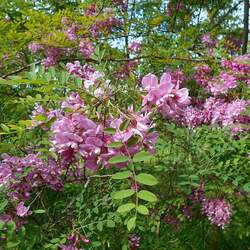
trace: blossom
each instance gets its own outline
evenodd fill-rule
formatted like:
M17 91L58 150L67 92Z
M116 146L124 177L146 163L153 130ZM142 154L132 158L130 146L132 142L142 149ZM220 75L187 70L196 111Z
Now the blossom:
M206 215L212 224L216 225L221 228L224 229L226 225L228 225L230 221L232 213L232 209L230 204L224 200L222 199L214 199L212 200L207 200L202 203L202 210L205 215L206 213Z
M134 234L130 236L129 235L130 250L134 250L138 249L140 242L140 236L139 236L135 234Z
M67 63L66 67L68 71L71 75L75 75L80 78L84 80L84 87L87 89L91 86L95 84L97 81L105 75L101 72L97 71L91 66L86 64L82 66L81 66L79 61L75 61L74 63Z
M113 5L121 7L122 11L126 11L127 9L127 0L112 0L112 4L115 4Z
M7 184L9 180L10 180L12 176L12 172L10 166L8 164L4 163L3 162L0 166L0 185L5 184Z
M34 54L35 53L36 53L43 48L42 47L40 44L33 42L29 44L28 47L29 51Z
M137 53L139 53L141 49L141 44L138 42L132 42L129 46L128 48L130 52Z
M149 74L143 77L142 82L142 87L147 91L147 95L143 97L143 101L142 105L150 108L155 104L158 109L164 118L175 119L183 112L185 107L189 104L190 100L189 94L187 88L179 88L179 83L173 85L170 73L165 73L160 77L160 82L158 85L158 80L155 75Z
M95 23L91 25L90 29L90 33L91 33L93 37L97 37L102 33L100 32L109 33L111 32L113 27L120 26L124 23L118 18L114 16L110 16L103 20L99 20L95 22Z
M88 6L85 11L85 15L88 16L93 16L97 11L97 9L96 4L92 4L88 5Z
M95 50L95 49L92 43L86 40L81 40L79 44L79 50L85 58L90 58L94 52Z
M127 77L131 72L138 64L138 61L136 60L131 60L133 61L126 62L121 68L118 72L118 74L117 74L119 79L123 79Z
M62 51L62 49L54 47L50 47L45 50L47 58L46 56L46 58L42 60L42 64L46 67L44 68L48 68L55 65L56 64L59 57Z
M29 209L29 207L26 207L24 204L24 202L21 202L17 205L16 210L16 214L21 217L27 216Z
M75 40L77 37L76 33L78 29L77 25L73 23L74 24L70 24L72 25L67 29L66 34L69 40Z
M201 41L209 46L210 46L210 47L215 45L215 40L212 38L210 33L208 33L204 34L201 38Z
M52 127L53 137L52 141L55 149L61 156L64 162L73 161L76 153L80 152L79 153L86 159L85 166L93 170L97 170L97 162L93 166L91 159L95 158L96 155L100 152L100 148L103 144L101 137L101 127L96 125L95 123L81 114L77 113L74 113L67 116L62 117L55 121Z
M83 235L79 234L81 233L75 232L71 234L70 234L67 238L69 242L67 245L60 244L60 246L59 244L60 249L65 250L74 250L78 249L79 245L79 241L85 244L89 244L91 242L90 239L89 239Z
M69 97L64 101L62 103L61 107L64 108L68 108L74 111L78 110L79 109L84 107L84 103L82 99L81 98L78 93L74 92L72 93L71 93Z
M226 94L229 89L232 89L237 87L237 81L236 77L225 72L221 72L216 78L212 78L208 83L207 89L214 95L217 95Z
M182 206L182 211L185 217L190 220L191 219L193 214L192 208L193 207L189 205L186 205Z
M7 176L4 172L5 177L1 184L3 184L8 190L8 196L14 199L23 201L28 199L33 188L41 186L46 185L56 190L60 190L63 186L61 178L62 166L58 164L55 160L50 159L46 162L40 158L38 154L29 154L24 157L20 157L10 156L6 154L2 154L2 161L0 165L0 172L2 176L2 169L8 168Z
M250 67L249 62L248 64L250 58L250 54L246 54L246 55L239 56L231 59L229 60L223 59L221 62L221 66L231 70L235 73L233 74L240 74L245 75L250 74Z

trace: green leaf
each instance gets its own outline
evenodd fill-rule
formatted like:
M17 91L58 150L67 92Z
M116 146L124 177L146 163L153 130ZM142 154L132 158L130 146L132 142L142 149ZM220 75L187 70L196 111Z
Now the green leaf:
M132 176L132 172L130 171L126 171L122 172L119 172L111 176L113 177L110 178L115 179L119 179L117 180L121 179L125 179L131 176Z
M120 213L128 212L134 208L135 208L135 204L133 203L128 203L124 204L118 207L117 212Z
M140 190L142 191L139 191L138 196L140 199L151 202L156 202L157 200L157 198L152 192L144 190Z
M127 223L128 232L129 231L130 231L135 228L136 222L136 216L135 216L131 218L130 218Z
M141 162L150 160L152 157L152 155L147 152L143 151L140 152L134 155L133 160L133 162Z
M0 125L3 131L5 132L9 132L10 131L9 128L10 127L8 127L4 124L2 124Z
M46 211L42 209L40 209L32 211L37 214L41 214L46 212Z
M243 190L246 192L250 192L250 182L243 185Z
M143 205L139 205L136 209L140 214L147 215L149 214L149 211L147 207Z
M105 128L104 131L106 134L115 134L116 133L116 129L114 128Z
M150 174L146 174L142 173L138 175L137 175L135 179L136 179L136 181L142 184L143 184L151 186L158 184L158 180L153 176Z
M129 157L121 155L116 155L118 156L113 156L115 157L110 158L108 162L111 164L122 163L123 162L127 162L129 159Z
M130 137L127 142L128 147L131 147L135 145L140 141L141 137L137 135Z
M2 230L5 224L1 219L0 222L0 230Z
M53 243L57 243L60 242L60 238L54 238L49 242Z
M114 142L112 142L107 145L107 147L112 148L119 148L123 146L124 145L120 142L116 141Z
M127 120L123 121L119 127L120 132L121 131L124 131L128 126L130 122L130 120L129 119L125 119Z
M16 224L11 220L12 221L7 222L7 225L6 223L9 232L14 232L16 228Z
M97 229L100 231L104 230L103 229L103 222L98 222L97 225Z
M0 205L0 212L2 212L8 204L8 200L6 199L7 200L3 200Z
M115 193L114 192L113 199L123 199L131 196L136 192L131 189L127 189L125 190L121 190Z
M115 226L115 222L112 220L108 220L107 223L107 227L112 228L116 227Z
M8 248L12 248L17 247L20 243L20 241L16 241L18 242L7 242L6 248L7 247Z
M47 118L45 115L38 115L34 117L35 120L44 122L45 120L46 122Z

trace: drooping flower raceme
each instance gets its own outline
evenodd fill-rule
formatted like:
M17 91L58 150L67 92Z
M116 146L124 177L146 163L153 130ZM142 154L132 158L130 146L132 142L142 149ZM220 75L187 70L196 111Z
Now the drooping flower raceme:
M135 250L139 248L140 244L140 236L139 236L135 234L134 234L130 236L129 235L130 250Z
M65 101L63 101L61 106L63 109L66 108L70 109L74 111L78 110L79 109L84 107L84 103L79 94L75 92L74 92L72 93L71 93Z
M143 101L142 105L146 107L146 109L150 109L155 105L164 118L172 119L173 120L177 120L183 112L185 107L188 105L190 101L189 92L187 88L179 88L179 83L173 84L170 73L165 73L160 77L160 82L158 85L158 80L156 76L152 74L149 74L143 77L142 82L142 86L147 92L146 96L143 97Z
M158 136L156 132L149 132L153 125L149 118L149 114L142 114L134 112L130 109L128 110L129 122L128 127L123 130L120 129L121 124L125 121L125 117L115 118L109 118L105 121L96 122L89 119L83 114L83 110L81 108L83 104L78 94L74 93L65 101L64 100L62 107L70 108L71 111L59 116L52 126L52 135L53 150L59 154L64 165L71 162L76 162L77 156L78 155L82 157L84 161L84 166L95 171L100 165L107 167L112 165L108 162L111 157L118 155L132 156L144 148L146 150L154 154L155 144ZM109 127L115 129L115 134L107 134L104 130L105 127ZM113 148L108 146L111 142L120 142L121 146L117 148ZM122 167L127 165L127 163L123 164L118 164L116 165Z
M36 53L43 48L42 47L40 44L33 42L29 44L28 47L29 51L34 54L35 53Z
M26 207L24 204L24 202L21 202L17 205L16 210L16 214L21 217L27 216L28 215L29 207Z
M207 216L211 223L220 227L223 229L229 224L231 218L232 212L231 206L229 203L222 199L214 199L212 200L207 200L202 203L202 209L203 213Z
M80 78L84 80L84 87L87 89L91 86L98 82L99 79L104 76L104 74L96 70L91 66L86 64L82 66L81 66L79 61L75 61L73 65L73 63L67 63L67 66L66 64L67 69L70 74L75 75Z
M95 50L94 46L93 46L92 42L85 40L81 40L79 44L79 49L80 53L85 57L83 58L87 58L87 59L91 57Z
M129 48L128 48L130 52L135 53L139 53L141 49L141 44L138 42L132 42L129 46Z
M63 170L62 166L54 160L50 159L46 162L40 158L38 154L30 154L25 157L18 157L14 156L12 157L7 154L2 154L2 161L0 165L0 185L2 184L8 188L8 193L9 197L18 200L23 201L27 200L30 196L32 189L41 186L46 185L56 190L60 190L63 186L61 178L61 174Z
M91 159L95 159L100 152L103 141L101 140L102 132L102 127L97 125L97 124L80 113L73 113L62 117L55 121L52 127L53 137L52 141L54 146L54 150L59 153L64 163L74 161L77 153L84 157L85 161L85 166L91 169L96 170L97 168L97 164L92 164L92 161L88 161Z

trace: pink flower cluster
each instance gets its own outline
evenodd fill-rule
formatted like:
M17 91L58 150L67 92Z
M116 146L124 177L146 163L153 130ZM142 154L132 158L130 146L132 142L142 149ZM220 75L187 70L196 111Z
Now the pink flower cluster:
M91 57L95 50L95 49L92 42L85 40L81 40L79 44L79 49L80 53L85 57L83 58L87 58L87 59Z
M101 33L102 32L107 33L111 33L113 27L120 26L124 23L118 18L114 16L110 16L112 17L109 17L104 20L99 20L95 22L95 23L91 25L90 29L90 33L91 33L93 37L99 37Z
M249 101L241 100L235 100L231 102L225 101L227 100L223 98L219 98L211 97L206 99L204 103L193 107L188 107L183 114L183 123L187 125L188 127L193 128L198 126L202 124L218 124L222 126L222 127L238 125L244 123L244 119L242 119L241 113L245 111L249 105ZM247 118L246 121L247 123Z
M212 38L210 33L208 33L204 34L201 38L201 41L206 44L206 45L210 47L214 47L216 43L216 41Z
M216 96L224 94L227 94L228 90L236 88L238 86L237 81L237 79L232 73L230 74L226 72L222 72L217 76L214 77L210 76L211 69L206 65L202 66L200 66L196 67L196 72L194 76L196 81L209 92Z
M38 154L30 154L25 157L18 157L14 156L12 157L7 154L2 154L2 161L0 165L0 185L3 185L8 188L8 194L11 199L14 199L24 201L28 199L33 188L46 185L50 187L55 190L61 190L63 186L60 176L63 170L61 166L54 160L50 159L46 162L40 158Z
M214 49L216 44L216 40L212 38L211 34L209 33L204 34L201 38L202 43L204 43L206 45L207 49L207 53L210 57L211 56L214 54Z
M97 7L96 4L92 4L88 5L88 6L85 11L85 15L87 16L91 16L95 15L97 11Z
M77 232L75 232L68 236L68 238L67 238L69 242L69 244L65 245L61 244L60 246L59 244L59 248L63 250L78 250L79 248L79 243L82 243L87 244L91 243L91 241L83 235Z
M222 60L221 65L221 66L234 73L238 80L241 81L245 82L249 87L250 85L250 77L249 79L250 71L250 63L249 65L250 58L250 54L246 54L248 55L239 56L234 58L230 60Z
M127 62L123 65L122 65L121 69L118 71L117 75L118 79L125 79L135 68L138 64L138 61L136 60L132 60Z
M60 116L60 114L57 110L53 110L45 111L45 109L40 105L36 103L34 108L32 112L31 119L31 126L29 126L29 128L33 128L39 126L45 130L47 129L45 125L48 122L52 119L57 116Z
M74 93L71 93L69 97L64 101L63 101L61 106L63 109L67 108L73 110L71 111L76 111L84 107L84 101L83 101L78 93L72 92Z
M138 54L139 53L140 53L141 48L141 44L138 42L133 42L129 45L128 50L129 48L129 52Z
M42 60L42 63L45 67L46 69L50 67L55 65L58 61L59 58L61 54L65 52L65 49L53 47L52 46L50 47L36 43L32 42L34 43L30 43L28 46L29 51L33 54L40 52L38 51L43 51L46 56L47 57Z
M44 68L48 68L52 66L56 65L56 64L58 60L58 59L62 53L63 51L62 49L54 47L48 47L50 48L46 48L45 51L47 57L46 58L42 60L42 64L46 67Z
M222 60L221 65L221 66L231 70L236 73L244 75L250 74L250 66L249 62L250 58L250 54L246 54L248 55L244 55L236 57L230 60Z
M130 236L129 237L129 242L130 244L129 249L131 250L135 250L139 248L140 244L140 239L141 237L135 234L134 234Z
M191 128L204 124L218 124L224 127L230 127L232 133L234 134L240 131L246 131L246 127L241 125L249 123L249 116L241 114L247 109L250 104L250 100L242 100L228 96L228 91L238 87L238 81L244 81L249 84L249 79L250 67L247 62L249 55L245 55L229 60L222 60L221 65L220 72L214 76L211 68L207 65L202 65L195 68L196 70L194 77L197 83L203 87L207 92L212 94L215 97L210 97L205 100L198 101L193 98L193 105L186 108L183 116L182 123L187 125Z
M156 76L152 74L149 74L143 77L142 81L142 85L143 89L148 93L143 97L143 101L142 105L146 107L146 109L150 109L154 106L156 106L158 110L162 115L165 118L173 120L178 120L184 111L186 107L190 101L189 93L187 88L180 88L178 83L174 84L171 76L169 73L165 73L160 77L160 82L158 85L158 80Z
M43 48L40 44L33 42L29 44L28 47L29 51L34 54L36 53Z
M157 139L157 133L149 131L152 126L148 116L135 113L129 110L129 115L131 120L129 126L121 132L120 127L124 120L123 117L106 121L105 123L97 123L87 118L78 108L82 107L83 102L79 101L79 95L75 94L70 96L69 100L63 103L63 107L69 107L69 101L73 111L57 118L52 127L53 139L52 137L53 148L61 157L64 164L68 162L75 162L77 158L77 155L82 157L84 160L85 167L92 170L97 170L99 166L111 166L107 161L112 157L118 155L133 155L138 152L143 148L153 153L155 144ZM107 147L111 142L121 142L122 146L118 148ZM114 129L116 133L110 134L105 133L104 128L109 127ZM136 136L136 142L134 145L130 145L130 140ZM124 163L116 166L125 166L128 164Z
M29 207L26 207L24 204L24 202L20 202L17 206L16 209L16 213L19 217L23 217L28 215Z
M122 11L126 11L127 9L127 0L112 0L112 4L121 8Z
M77 25L73 23L73 24L70 25L72 26L69 26L66 32L67 38L71 41L77 39L77 35L76 33L78 29L78 26Z
M184 214L186 218L190 219L192 217L193 213L193 205L198 204L196 203L200 204L201 208L201 212L205 215L206 215L210 222L215 225L224 229L230 222L232 214L232 209L230 204L223 199L208 199L205 197L204 186L204 182L201 182L199 187L193 190L191 195L187 197L190 203L191 201L191 205L184 205L183 208L183 214Z
M212 200L207 200L202 203L202 210L205 215L206 213L206 215L212 224L216 225L221 228L224 229L226 225L228 225L230 221L232 213L231 205L227 202L225 200L219 199L214 199Z
M67 65L66 66L69 73L69 74L74 75L84 80L84 87L87 89L91 86L98 82L98 81L102 76L103 78L103 73L100 72L95 70L92 66L86 64L82 66L81 65L79 61L75 61L74 63L67 63Z

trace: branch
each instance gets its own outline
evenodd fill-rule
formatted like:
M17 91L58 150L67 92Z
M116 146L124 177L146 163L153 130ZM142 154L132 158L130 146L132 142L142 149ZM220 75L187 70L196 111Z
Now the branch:
M35 64L36 65L41 64L42 61L37 61L37 62L26 65L16 70L1 76L0 77L4 79L8 77L9 76L14 75L21 72L26 69L30 67Z
M155 60L153 59L170 60L175 60L191 62L205 62L208 60L206 59L199 59L180 57L166 57L160 56L146 55L148 56L143 56L131 58L104 58L104 60L109 61L120 62L133 61L143 59L150 59ZM12 75L14 75L21 72L26 69L27 69L33 65L37 65L41 64L42 61L37 61L37 62L26 65L16 70L1 76L0 77L4 79ZM79 60L83 60L78 58L71 59L73 58L65 58L60 60L61 61L66 61L70 59L72 61ZM84 59L88 62L96 62L96 60L92 59Z

